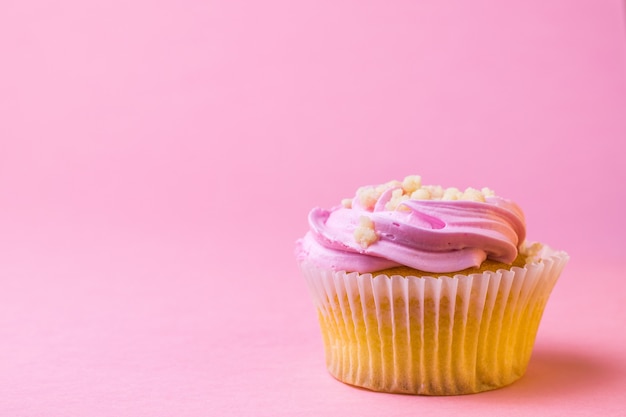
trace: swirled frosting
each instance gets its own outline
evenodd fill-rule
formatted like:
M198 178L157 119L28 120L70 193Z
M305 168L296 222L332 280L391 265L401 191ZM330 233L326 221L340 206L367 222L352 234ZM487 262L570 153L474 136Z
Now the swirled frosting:
M509 264L514 261L518 253L518 246L525 240L525 224L523 212L515 203L494 195L491 191L467 189L464 194L457 190L452 193L428 186L422 187L420 177L413 176L419 183L407 189L406 181L388 183L382 186L361 188L355 198L329 210L316 208L311 211L308 218L310 229L303 239L298 240L296 254L299 261L308 260L323 268L361 272L371 272L397 266L406 266L428 272L441 273L453 272L480 265L486 258ZM373 196L363 190L377 190Z

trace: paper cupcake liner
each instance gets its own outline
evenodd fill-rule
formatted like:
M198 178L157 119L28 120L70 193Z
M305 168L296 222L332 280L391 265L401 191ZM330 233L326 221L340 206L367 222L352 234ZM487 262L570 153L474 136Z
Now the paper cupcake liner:
M349 384L377 391L429 395L449 395L473 393L498 388L512 383L523 375L528 364L541 317L551 291L568 259L567 254L544 247L538 261L508 270L488 271L480 274L431 277L393 276L338 272L319 269L306 262L300 264L317 310L323 337L328 370L337 379Z

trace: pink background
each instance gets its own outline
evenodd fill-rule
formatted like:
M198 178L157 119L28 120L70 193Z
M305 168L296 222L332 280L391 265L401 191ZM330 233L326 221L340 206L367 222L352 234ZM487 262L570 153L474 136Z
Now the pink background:
M626 415L625 284L622 268L626 228L623 212L626 172L621 144L626 137L626 33L624 4L618 0L449 1L287 1L3 0L0 4L0 416L175 416L414 415L425 413L476 415ZM509 388L472 396L433 398L379 394L344 386L326 373L315 313L293 258L293 242L306 231L306 214L315 205L330 207L362 185L410 175L419 172L429 184L490 187L525 207L530 238L568 251L572 258L547 307L527 375Z

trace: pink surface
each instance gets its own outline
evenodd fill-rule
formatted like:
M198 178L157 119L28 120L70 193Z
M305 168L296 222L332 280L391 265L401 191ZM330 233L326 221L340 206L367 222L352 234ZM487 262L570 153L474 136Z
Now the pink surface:
M439 415L623 415L626 407L625 290L622 267L626 227L623 212L625 171L620 144L626 136L626 35L624 3L606 0L500 2L424 1L368 2L346 1L80 1L8 0L0 6L0 416L18 416L401 415L435 412ZM372 393L335 382L325 371L315 314L293 256L293 242L306 231L306 214L315 205L330 207L362 185L411 174L421 173L430 184L488 186L518 202L526 211L529 237L568 251L572 258L547 307L527 376L508 388L478 395L444 398L415 397Z

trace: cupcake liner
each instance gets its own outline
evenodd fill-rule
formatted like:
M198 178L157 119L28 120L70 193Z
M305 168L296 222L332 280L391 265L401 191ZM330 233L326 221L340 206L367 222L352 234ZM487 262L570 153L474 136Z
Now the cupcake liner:
M522 268L514 267L509 270L488 271L479 274L430 277L394 276L339 272L319 269L305 261L301 266L317 311L323 338L328 371L337 379L349 384L377 391L429 395L449 395L473 393L498 388L512 383L523 375L528 363L541 317L551 291L568 259L567 254L544 247L536 260Z

